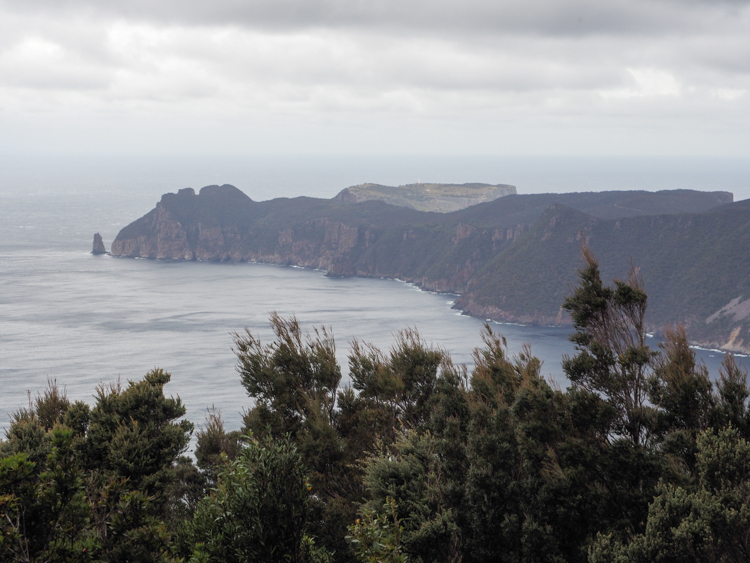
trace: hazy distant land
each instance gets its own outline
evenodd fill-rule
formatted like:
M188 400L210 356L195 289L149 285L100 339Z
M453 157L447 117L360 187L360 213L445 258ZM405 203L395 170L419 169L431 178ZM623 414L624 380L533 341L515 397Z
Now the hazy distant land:
M346 188L339 193L336 198L348 203L357 203L374 200L422 211L431 211L443 213L455 211L481 203L489 202L504 196L516 194L516 187L504 184L494 185L479 183L452 184L430 183L420 183L395 187L369 183Z

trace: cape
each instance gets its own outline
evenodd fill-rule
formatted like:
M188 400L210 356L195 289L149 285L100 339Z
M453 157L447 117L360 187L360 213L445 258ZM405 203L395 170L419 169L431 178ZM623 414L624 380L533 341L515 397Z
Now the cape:
M427 212L374 199L354 202L350 196L325 199L304 197L256 202L230 184L165 194L153 210L120 231L112 245L111 255L172 260L249 261L323 269L328 275L393 278L411 282L424 289L459 295L454 306L469 314L496 321L565 326L571 322L560 305L576 282L583 239L599 258L603 279L625 278L631 263L640 268L649 298L648 325L656 333L668 325L683 324L692 342L702 346L750 354L750 200L733 203L732 193L683 190L510 195L451 212Z

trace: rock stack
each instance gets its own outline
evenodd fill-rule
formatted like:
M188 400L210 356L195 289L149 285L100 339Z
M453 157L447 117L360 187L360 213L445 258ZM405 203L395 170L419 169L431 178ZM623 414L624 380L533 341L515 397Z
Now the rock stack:
M94 236L93 243L92 254L96 255L107 254L107 251L104 245L101 235L97 232Z

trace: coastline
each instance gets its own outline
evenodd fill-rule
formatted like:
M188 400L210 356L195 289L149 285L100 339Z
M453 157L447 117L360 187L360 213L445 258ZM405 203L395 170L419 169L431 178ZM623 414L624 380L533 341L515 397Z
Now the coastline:
M347 278L376 279L399 282L410 286L418 291L438 295L444 295L454 297L450 308L457 311L461 315L483 320L499 325L507 325L525 327L563 328L572 326L571 322L564 322L561 306L560 312L556 318L540 315L530 315L520 318L513 315L505 315L503 310L493 307L474 308L460 306L461 293L453 291L441 291L423 287L418 280L405 279L397 277L358 274L352 275L331 274L328 270L305 265L261 260L219 260L187 259L136 257L107 254L113 257L125 259L136 259L169 262L198 262L216 264L259 264L287 268L314 271L322 273L327 277L336 278ZM750 357L750 350L725 349L712 344L698 341L689 341L690 347L697 350L722 354L731 353L738 357L745 358ZM659 339L662 327L651 328L648 333L649 337Z

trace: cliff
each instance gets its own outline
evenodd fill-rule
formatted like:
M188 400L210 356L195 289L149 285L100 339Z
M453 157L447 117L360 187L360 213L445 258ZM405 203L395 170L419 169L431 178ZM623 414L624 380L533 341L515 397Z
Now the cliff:
M472 315L503 321L546 324L569 323L559 306L575 280L581 237L586 236L600 259L605 277L623 276L631 258L642 268L650 298L649 321L656 331L667 323L686 323L690 337L704 345L750 352L750 337L744 324L750 317L750 259L745 258L750 241L747 231L750 211L744 201L733 205L731 193L684 191L511 195L450 213L423 212L378 201L350 202L340 196L332 199L298 198L255 202L231 185L205 187L197 194L190 188L164 196L152 211L123 229L112 244L112 255L176 260L251 261L324 269L329 275L399 278L429 290L459 294L457 306Z
M645 216L603 220L562 205L550 207L518 243L486 264L472 279L472 287L458 299L456 305L473 315L524 323L563 324L567 322L560 305L576 280L576 270L580 263L580 244L584 236L597 256L604 279L625 278L630 262L640 268L649 298L648 325L656 333L669 324L684 324L692 341L700 346L750 353L750 203L744 201L719 207L706 213Z

